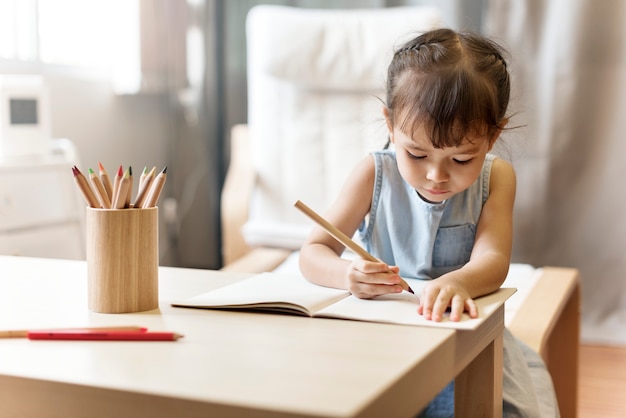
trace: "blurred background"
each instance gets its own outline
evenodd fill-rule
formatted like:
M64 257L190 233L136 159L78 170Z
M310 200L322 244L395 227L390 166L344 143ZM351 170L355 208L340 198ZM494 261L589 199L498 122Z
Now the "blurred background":
M228 165L230 128L247 120L245 15L256 4L276 4L312 8L376 8L425 4L440 7L447 27L485 33L507 47L513 82L511 130L505 133L506 153L517 169L519 185L516 210L514 261L538 266L564 266L580 268L583 284L583 339L626 343L626 223L621 218L626 197L624 189L626 54L626 2L606 0L501 0L359 1L139 0L0 0L0 77L19 74L41 77L45 88L46 120L45 132L50 138L67 140L56 145L67 151L68 160L85 171L102 163L112 174L119 165L132 166L137 174L145 166L168 167L168 179L160 201L161 265L214 269L222 267L220 228L220 192ZM25 163L32 172L37 164L20 155L8 155L6 142L0 163L0 218L24 208L14 208L8 190L14 181L8 170ZM43 225L35 224L12 229L0 220L0 252L13 253L6 237L22 233L29 243L40 242L35 230ZM64 245L63 240L79 243L72 257L81 258L79 237L53 235L52 246ZM11 135L2 130L1 142ZM37 256L48 256L41 247Z

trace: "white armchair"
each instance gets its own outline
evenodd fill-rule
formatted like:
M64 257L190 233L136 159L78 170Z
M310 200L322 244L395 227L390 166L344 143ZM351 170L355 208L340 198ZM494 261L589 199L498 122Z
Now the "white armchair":
M273 248L277 250L262 250L261 259L278 257L299 248L311 227L311 223L292 207L297 198L317 209L326 208L336 195L348 172L369 150L383 147L387 136L381 110L384 97L385 72L395 46L410 37L441 24L440 11L431 7L412 7L346 10L318 10L266 5L253 7L247 18L248 74L248 129L237 127L232 131L232 156L237 159L242 153L249 153L251 170L235 179L228 177L226 186L237 184L236 199L250 192L251 200L243 227L229 203L232 197L227 196L223 206L223 253L225 264L229 264L252 248ZM245 145L243 137L247 132L249 151L241 150ZM244 192L240 189L243 183L248 189Z

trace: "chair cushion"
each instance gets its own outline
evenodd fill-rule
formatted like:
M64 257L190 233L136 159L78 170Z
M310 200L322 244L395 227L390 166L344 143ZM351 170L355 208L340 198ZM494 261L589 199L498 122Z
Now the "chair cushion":
M385 72L396 46L415 34L441 25L440 11L431 7L410 7L344 10L295 8L283 6L261 5L253 8L247 18L249 136L253 165L258 177L251 201L249 220L243 232L248 244L298 248L312 226L311 221L292 207L296 200L301 200L319 212L323 212L337 196L348 173L369 151L380 148L386 143L387 133L382 113Z

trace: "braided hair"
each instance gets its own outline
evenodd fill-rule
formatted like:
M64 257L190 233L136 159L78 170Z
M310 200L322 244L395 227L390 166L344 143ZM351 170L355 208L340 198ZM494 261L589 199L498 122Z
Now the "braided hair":
M423 123L431 137L432 144L437 148L458 146L464 141L480 136L492 137L498 129L503 129L507 121L506 113L510 95L510 77L504 56L505 52L498 44L478 34L457 32L450 29L437 29L425 33L409 41L395 52L387 73L386 104L391 123L407 134L412 134Z

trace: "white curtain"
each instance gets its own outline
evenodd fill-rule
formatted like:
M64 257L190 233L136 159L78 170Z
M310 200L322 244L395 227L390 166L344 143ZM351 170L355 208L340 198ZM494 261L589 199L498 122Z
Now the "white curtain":
M486 33L503 43L510 52L513 77L512 125L523 125L506 134L518 173L517 221L515 259L536 265L573 266L581 271L583 296L582 341L626 344L626 159L626 0L490 0L486 9Z

